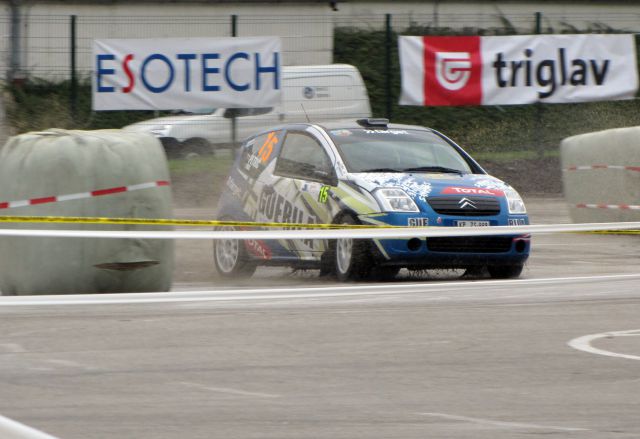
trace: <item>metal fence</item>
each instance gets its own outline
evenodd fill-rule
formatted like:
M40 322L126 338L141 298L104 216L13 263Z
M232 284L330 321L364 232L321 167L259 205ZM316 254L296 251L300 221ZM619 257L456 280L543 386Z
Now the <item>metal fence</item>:
M518 151L534 152L538 155L553 154L562 138L577 133L613 127L635 125L640 114L636 101L567 105L538 105L532 106L428 108L402 107L397 104L400 85L396 41L397 35L444 34L487 35L594 32L603 33L618 32L635 33L640 31L640 13L603 13L601 8L577 14L523 12L506 15L490 13L372 14L366 12L345 16L328 13L316 15L138 16L127 17L78 15L25 15L17 27L13 15L0 15L0 31L9 38L0 39L0 69L5 72L10 93L5 93L8 126L12 133L52 126L80 128L120 127L129 123L164 115L150 112L129 112L97 114L90 110L91 48L93 39L119 38L211 37L268 35L282 37L284 66L342 63L355 65L363 76L374 116L389 117L398 122L417 123L441 129L473 150L489 154ZM162 127L162 122L151 121L149 128ZM208 124L206 118L201 118L193 124ZM265 116L264 123L272 123L273 119ZM55 89L55 83L62 83L61 89ZM232 123L229 118L218 123ZM343 114L347 117L361 114Z

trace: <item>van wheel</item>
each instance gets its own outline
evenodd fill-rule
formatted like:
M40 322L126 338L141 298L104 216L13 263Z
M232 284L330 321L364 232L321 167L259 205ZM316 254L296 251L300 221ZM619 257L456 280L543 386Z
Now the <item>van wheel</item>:
M210 143L206 139L202 138L191 138L183 141L183 154L186 155L192 154L203 155L209 155L215 153Z
M515 278L519 277L523 269L523 264L518 264L514 265L492 266L487 267L490 275L492 278L501 279Z
M257 266L255 262L251 261L243 241L236 239L222 239L218 240L214 240L213 248L214 258L214 262L217 273L222 277L229 278L233 278L242 276L248 278L252 276L256 270ZM235 228L226 228L226 230L235 230Z
M344 238L342 239L336 239L332 246L332 254L336 276L339 281L349 281L360 280L368 277L370 273L372 265L370 250L370 244L369 240ZM360 224L352 215L347 215L341 219L340 224Z
M159 138L163 147L168 158L172 159L179 158L181 154L181 150L182 148L180 143L177 139L170 137Z

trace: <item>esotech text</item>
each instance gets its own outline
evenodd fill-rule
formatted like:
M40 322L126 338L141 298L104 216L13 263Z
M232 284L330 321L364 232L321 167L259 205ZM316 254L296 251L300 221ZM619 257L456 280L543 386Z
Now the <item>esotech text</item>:
M120 39L94 40L93 50L94 76L92 84L93 110L191 110L203 108L244 108L273 106L281 102L281 43L278 37L245 37L241 38L184 38L152 40L148 39Z
M123 59L117 59L115 54L96 54L96 84L98 93L110 93L114 92L131 93L138 83L151 93L162 93L174 86L182 92L192 92L194 87L202 92L217 92L226 87L241 92L250 89L260 90L266 81L271 81L273 88L280 89L279 64L278 52L274 54L269 64L262 60L260 53L236 52L226 59L222 58L220 53L178 53L172 58L161 53L153 53L143 58L137 71L133 67L132 63L137 57L130 53L125 55ZM241 79L233 75L239 71L239 63L246 63L252 73L250 78ZM113 75L126 75L126 84L118 89L107 79ZM177 72L182 72L180 80L176 80Z

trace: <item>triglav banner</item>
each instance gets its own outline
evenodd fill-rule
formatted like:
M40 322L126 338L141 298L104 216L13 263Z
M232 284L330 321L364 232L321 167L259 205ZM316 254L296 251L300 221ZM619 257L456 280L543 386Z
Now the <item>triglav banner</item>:
M399 48L402 79L402 92L400 104L433 106L456 105L498 105L543 103L564 103L632 99L638 88L638 77L634 35L579 35L566 35L490 36L486 37L473 36L399 37Z

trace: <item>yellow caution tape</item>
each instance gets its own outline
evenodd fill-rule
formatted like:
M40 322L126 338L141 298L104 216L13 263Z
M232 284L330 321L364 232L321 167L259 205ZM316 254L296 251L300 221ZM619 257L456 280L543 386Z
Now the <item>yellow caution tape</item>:
M173 226L211 226L222 227L226 226L247 227L293 228L302 229L346 229L369 228L395 228L403 226L381 225L364 225L342 224L288 223L266 222L236 221L206 220L160 219L138 218L120 218L98 217L70 217L48 216L0 216L0 223L53 223L76 224L108 224L131 225L150 225Z
M242 221L204 220L176 219L127 218L93 217L34 216L33 216L0 216L0 223L48 223L71 224L104 224L127 225L148 225L171 226L230 227L305 229L328 229L391 228L402 228L407 226L360 224L329 224L264 222ZM631 230L608 230L565 232L566 233L578 233L612 235L640 235L640 230L629 229Z

